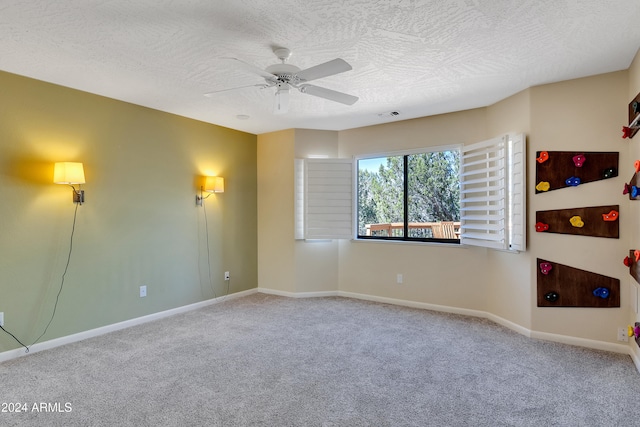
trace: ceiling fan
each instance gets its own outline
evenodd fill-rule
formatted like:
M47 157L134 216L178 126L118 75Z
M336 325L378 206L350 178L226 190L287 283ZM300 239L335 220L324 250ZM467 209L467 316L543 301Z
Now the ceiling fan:
M282 63L271 65L263 70L253 65L236 58L224 58L236 61L244 69L263 78L265 83L244 86L210 92L203 94L209 97L221 92L250 87L258 87L262 89L272 87L276 87L274 109L274 114L283 114L288 111L289 103L289 91L292 87L303 93L348 105L352 105L360 98L345 93L309 84L307 82L334 75L353 69L347 62L339 58L302 70L298 66L286 63L292 52L286 48L274 48L274 53Z

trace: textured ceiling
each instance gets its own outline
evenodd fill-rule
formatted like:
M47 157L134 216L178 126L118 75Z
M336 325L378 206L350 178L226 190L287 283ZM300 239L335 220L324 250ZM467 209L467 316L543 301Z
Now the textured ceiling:
M273 0L0 0L0 70L10 72L256 134L288 128L306 128L338 130L485 106L531 86L628 68L640 44L640 3L636 0ZM279 62L272 52L274 47L288 47L293 53L289 62L303 69L339 57L351 64L354 70L314 81L314 84L358 96L359 102L350 107L292 90L290 112L283 116L272 114L274 89L245 88L204 97L206 92L265 82L226 57L235 57L261 68ZM399 116L384 115L398 110ZM250 116L243 121L237 115Z

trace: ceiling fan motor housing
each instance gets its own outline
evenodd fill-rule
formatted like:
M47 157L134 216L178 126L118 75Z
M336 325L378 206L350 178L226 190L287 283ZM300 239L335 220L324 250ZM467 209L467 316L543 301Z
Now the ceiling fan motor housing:
M283 81L289 83L297 83L296 73L300 72L300 68L294 65L288 64L276 64L269 66L264 70L274 75L278 78L279 81Z

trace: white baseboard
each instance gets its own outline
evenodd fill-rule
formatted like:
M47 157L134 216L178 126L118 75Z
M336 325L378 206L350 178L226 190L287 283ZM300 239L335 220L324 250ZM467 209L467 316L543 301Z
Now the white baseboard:
M640 348L635 344L635 340L631 339L632 344L631 344L629 352L632 359L638 371L640 372Z
M484 312L461 308L433 304L420 302L383 297L357 293L339 291L337 296L364 300L389 304L430 310L435 311L472 316L475 317L485 317Z
M527 337L582 347L630 355L632 358L639 372L640 372L640 351L633 353L630 346L623 344L619 344L549 333L533 331L515 323L489 312L411 301L350 292L339 291L337 292L329 292L330 296L339 296L376 302L449 313L465 315L481 318L485 318ZM301 298L307 295L304 293L296 293L277 291L259 287L258 292L288 297ZM312 293L308 296L327 296L322 293Z
M35 344L30 347L28 353L22 348L7 351L0 353L0 363L5 361L41 351L72 343L138 325L194 310L211 305L219 303L226 300L238 298L257 293L258 289L251 289L249 290L240 292L191 304L144 316L85 331Z
M640 349L636 346L631 346L624 344L618 344L530 330L508 320L484 311L475 310L397 299L350 292L336 291L305 292L299 293L283 291L265 288L256 288L160 312L66 336L39 343L31 346L28 354L21 348L7 351L0 353L0 363L30 354L83 340L119 330L190 311L218 303L228 299L235 299L259 292L261 293L293 298L305 298L337 296L429 310L485 318L528 337L572 345L630 355L638 371L640 372Z
M536 331L531 331L531 337L533 338L577 346L599 350L631 355L630 350L630 346L627 344L619 344L600 341L576 337L555 334Z
M503 318L492 313L486 312L482 312L484 313L483 317L518 333L527 337L531 338L533 333L532 331L518 324Z
M257 288L256 292L273 295L294 298L303 298L322 297L326 297L339 296L339 291L329 291L307 292L300 292L300 293L284 291L266 288Z

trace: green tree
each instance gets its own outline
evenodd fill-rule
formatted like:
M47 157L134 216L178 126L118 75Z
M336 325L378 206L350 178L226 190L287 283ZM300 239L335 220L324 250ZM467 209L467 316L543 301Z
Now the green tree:
M374 187L379 186L380 185L376 182L378 175L367 170L359 170L358 175L358 235L365 235L366 231L366 224L378 223L376 203L374 196Z
M377 186L374 187L374 197L376 201L377 211L377 217L385 223L404 222L404 215L403 202L404 192L403 188L404 184L404 175L403 156L387 157L387 166L381 165L378 175Z
M423 153L407 156L407 188L408 218L411 222L460 221L459 208L459 151L444 151L442 152ZM404 156L386 157L386 164L381 165L377 173L364 170L358 170L358 214L359 234L365 234L366 224L404 222ZM423 232L416 231L411 237L431 237Z
M408 156L408 194L409 222L460 221L459 206L460 191L459 186L459 151L444 151L442 152L423 153Z

